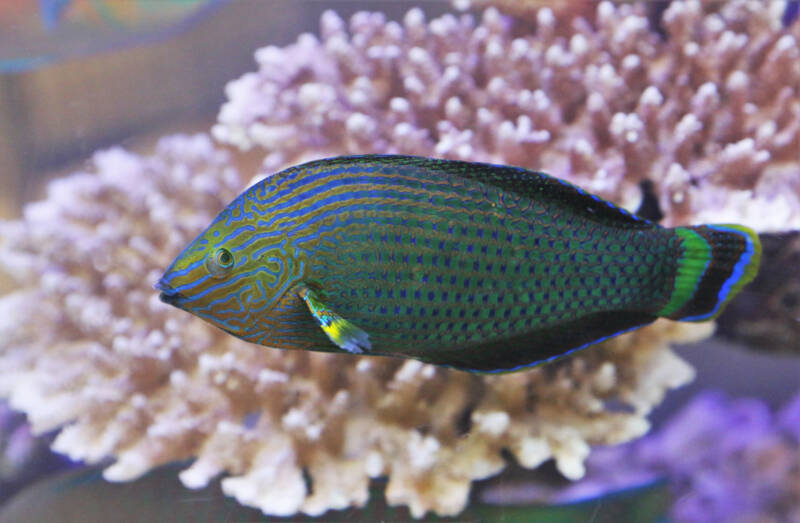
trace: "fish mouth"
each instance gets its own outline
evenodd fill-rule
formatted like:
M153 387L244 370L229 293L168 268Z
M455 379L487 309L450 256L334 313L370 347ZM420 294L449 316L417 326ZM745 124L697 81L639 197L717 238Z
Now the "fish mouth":
M178 303L185 298L185 297L174 288L166 283L162 279L154 284L154 289L161 291L158 298L163 302L171 305L178 306Z

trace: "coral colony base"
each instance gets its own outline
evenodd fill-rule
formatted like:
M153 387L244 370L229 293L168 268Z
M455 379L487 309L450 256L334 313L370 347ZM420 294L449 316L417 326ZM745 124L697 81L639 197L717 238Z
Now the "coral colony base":
M472 481L496 474L505 467L504 448L524 467L534 468L550 458L567 478L580 478L592 444L625 442L648 431L647 415L669 389L686 383L694 372L668 348L671 343L699 340L711 334L712 325L661 321L548 366L522 373L483 377L410 361L274 350L247 344L160 302L151 286L171 259L247 184L227 152L202 135L165 137L151 156L137 156L116 148L95 155L87 171L53 182L45 200L28 205L21 219L0 225L0 266L18 282L17 290L0 298L0 394L28 416L36 433L62 427L54 449L89 463L114 458L104 475L111 480L130 480L165 462L195 458L180 479L195 488L224 473L223 491L269 514L319 513L366 503L369 478L387 476L386 498L390 503L407 505L413 515L458 513L465 506ZM415 8L400 22L388 22L379 14L359 13L347 24L330 12L322 17L321 37L304 35L287 48L267 47L256 52L258 69L233 82L212 134L218 142L263 150L265 174L309 159L355 153L397 153L512 164L552 172L631 210L638 206L641 180L651 179L668 226L713 222L741 222L761 231L797 228L800 222L797 180L800 116L799 23L782 30L779 18L756 2L675 2L664 12L665 40L650 31L639 6L598 5L592 26L579 18L557 21L551 9L537 9L535 28L488 9L478 18L451 15L429 21Z

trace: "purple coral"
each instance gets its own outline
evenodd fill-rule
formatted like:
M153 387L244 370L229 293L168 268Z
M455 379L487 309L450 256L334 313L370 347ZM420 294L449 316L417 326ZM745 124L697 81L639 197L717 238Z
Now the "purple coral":
M53 439L51 435L37 436L33 435L24 415L11 409L7 402L0 400L0 505L17 491L28 483L37 479L55 470L68 466L66 461L50 451L49 446Z
M763 401L751 398L731 399L718 392L706 392L699 395L670 420L662 430L626 447L599 451L590 458L589 469L599 464L604 474L613 463L630 462L633 468L667 475L677 494L673 514L677 521L796 521L800 520L800 409L800 392L775 414Z

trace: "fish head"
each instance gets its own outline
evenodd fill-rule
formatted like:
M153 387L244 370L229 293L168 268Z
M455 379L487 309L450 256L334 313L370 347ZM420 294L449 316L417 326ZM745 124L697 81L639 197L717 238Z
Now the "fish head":
M253 301L262 303L267 297L265 293L263 262L253 257L253 250L250 245L255 227L242 221L234 222L226 218L230 215L230 209L225 209L209 227L189 244L177 257L154 286L159 292L161 301L191 313L235 336L245 338L252 325L250 308Z

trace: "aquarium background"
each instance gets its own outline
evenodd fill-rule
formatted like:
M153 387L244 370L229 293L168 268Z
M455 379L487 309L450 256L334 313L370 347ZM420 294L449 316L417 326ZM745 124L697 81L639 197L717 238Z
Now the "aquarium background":
M59 330L78 313L69 308L69 296L95 296L78 286L74 290L52 282L54 265L63 282L84 279L80 248L92 246L89 239L111 237L115 221L138 219L145 230L154 223L138 217L137 202L148 201L147 190L161 198L174 198L164 222L194 205L201 210L177 227L179 239L165 232L144 249L163 250L157 260L169 260L194 223L198 226L260 172L271 172L286 162L328 155L329 152L382 152L385 120L373 124L349 117L361 112L354 73L351 97L343 104L313 100L304 108L305 114L320 111L319 126L311 117L286 117L280 126L257 112L258 90L244 81L226 89L226 83L258 70L262 90L267 85L323 99L326 92L298 86L331 77L324 69L286 79L280 77L292 64L274 64L274 60L305 60L301 43L285 53L253 53L267 45L286 47L306 33L336 32L338 22L323 13L333 9L354 36L349 42L357 46L359 35L370 39L370 31L393 19L406 26L406 37L419 39L411 48L424 49L440 70L430 72L432 87L441 87L448 53L434 55L439 40L464 38L457 22L423 25L445 13L468 7L488 34L505 35L506 42L526 36L558 41L559 35L596 32L612 53L629 54L640 48L619 36L619 42L603 31L627 32L629 41L645 38L654 46L667 46L678 66L662 66L676 75L714 76L715 66L692 60L692 48L684 40L704 41L702 35L674 34L682 19L696 31L715 31L714 20L691 26L698 13L734 14L709 2L655 2L625 6L610 3L474 2L173 1L176 2L44 1L0 6L0 215L7 220L0 230L5 273L0 283L4 295L0 377L7 385L1 395L14 397L17 411L0 404L0 521L106 521L111 509L117 521L250 519L265 517L261 511L243 506L276 503L248 493L245 481L237 488L234 482L225 490L211 465L176 478L192 464L192 454L167 444L147 456L162 466L143 476L149 467L116 476L131 483L108 483L101 474L126 447L123 436L96 438L95 453L90 443L79 444L73 456L69 438L61 437L59 454L47 447L57 438L58 428L46 426L59 417L43 410L75 410L75 416L96 421L104 415L80 406L85 399L77 388L117 386L132 397L143 394L123 381L84 381L62 375L58 360L36 345L58 340ZM692 139L692 121L680 120L687 137L669 154L706 169L710 163L724 179L711 188L690 180L680 184L681 173L640 157L657 154L635 149L623 136L637 126L612 114L597 116L608 128L608 149L624 150L619 160L630 171L651 168L647 175L671 182L657 185L655 199L663 202L683 190L697 200L708 194L708 213L698 213L676 201L666 208L668 221L709 219L718 211L719 221L741 221L766 233L762 275L721 319L714 337L679 346L674 351L694 368L694 381L647 400L652 427L640 440L631 427L620 440L635 439L625 445L597 445L605 436L587 430L574 439L553 437L576 446L540 466L519 466L523 452L477 453L484 461L469 476L487 478L452 486L431 471L436 488L425 490L426 476L405 478L401 493L385 503L386 474L377 466L369 485L369 504L362 509L352 506L367 502L352 491L367 492L363 482L344 483L350 493L335 492L323 466L307 466L297 483L309 489L303 511L323 514L319 519L406 520L438 513L456 520L564 520L790 521L800 519L800 283L794 266L799 256L797 208L792 207L800 190L800 78L796 2L742 3L778 22L773 26L736 20L702 51L714 50L721 69L726 63L771 63L787 73L770 77L768 67L748 71L752 110L744 104L740 118L757 119L763 108L763 122L741 124L753 132L718 139L698 130ZM412 111L416 129L436 129L439 141L426 149L415 142L419 137L393 138L402 147L433 156L462 157L522 164L537 155L552 159L555 168L527 163L578 183L594 180L594 189L635 211L640 199L639 179L595 177L598 165L579 158L580 147L568 152L569 164L538 142L537 129L558 134L558 118L548 115L534 104L497 112L530 111L532 124L514 119L508 144L494 142L469 125L452 101L448 109L432 99L426 106L422 92ZM359 375L337 360L331 368L349 375L353 395L379 395L385 386L400 391L398 382L453 393L452 413L446 400L430 406L416 426L404 426L399 438L420 439L408 452L414 457L431 454L430 416L459 423L463 405L477 402L472 383L407 366L381 367L359 384ZM65 181L71 173L99 173L106 180L129 176L130 190L141 180L171 178L172 181L149 185L129 203L97 207L108 214L90 219L77 253L58 245L19 245L14 224L26 219L39 227L49 219L55 231L60 221L80 216L82 208L73 203L105 198L91 188ZM698 96L692 107L699 122L713 121L704 105L734 119L716 127L737 127L736 111L727 108L736 103L729 70L719 79L719 93L706 99ZM246 377L247 371L224 359L235 350L206 351L184 354L196 358L215 372ZM261 363L275 374L261 374L262 394L275 394L287 375L272 361L249 353L240 361ZM563 40L563 64L555 50L546 71L589 70L568 64L568 52L590 45L574 39ZM778 191L790 195L771 206L729 205L720 199L740 201L746 188L753 189L753 199ZM583 437L596 448L588 455L584 480L564 480L573 456L583 456ZM499 391L501 408L469 410L474 428L484 422L488 433L498 417L474 417L474 413L507 415L514 412ZM192 420L193 411L174 408L160 421L156 415L149 419L162 430L180 430L182 416ZM163 311L151 308L146 296L114 312L135 318L139 310L148 309L144 325ZM664 367L682 376L657 386L662 392L688 380L690 372L665 359ZM327 424L345 415L333 396L318 403L336 414L314 413ZM661 339L672 341L706 335L695 331L686 335L658 332L638 342L649 346ZM637 403L626 396L606 398L608 411L626 413ZM48 397L47 373L60 387L73 380L73 399L65 395ZM492 86L475 86L482 92L468 103L501 104L491 98ZM39 425L48 429L34 436L22 410L38 412ZM626 97L626 82L641 82L647 66L622 79L616 88ZM304 379L321 381L324 372L306 361ZM156 347L168 344L148 333L128 337ZM525 387L540 390L543 404L556 392L535 380ZM147 366L180 388L181 374ZM134 225L124 231L124 242L147 235ZM139 359L133 348L106 347L111 353ZM190 329L194 324L170 324L155 330L169 337L170 329ZM612 97L599 68L596 93ZM193 203L183 184L207 185L194 189L203 199ZM543 421L562 429L585 418ZM770 122L786 144L769 145ZM564 375L579 384L586 371L572 368ZM416 52L419 67L415 74L423 80L428 63ZM362 10L383 13L383 18L349 17ZM617 368L635 373L636 364L613 359ZM464 129L436 124L439 112ZM400 414L381 413L382 419L408 414L399 391ZM784 103L787 123L771 109L773 104ZM716 140L735 148L716 150L702 145ZM91 440L90 430L70 432L70 438ZM290 441L311 453L308 436ZM387 119L400 118L401 107L378 114ZM181 333L183 343L215 344ZM113 284L104 282L99 296L113 296ZM91 316L91 301L71 305ZM232 441L245 447L249 437L246 430ZM25 206L44 198L58 206ZM482 38L474 32L460 44L466 46ZM29 333L34 328L54 334L49 339ZM269 485L250 470L252 485ZM426 14L424 23L413 20L420 6ZM404 394L432 402L424 391ZM492 450L505 448L502 439L491 440ZM634 112L649 126L641 103ZM65 313L52 312L53 303L63 303ZM341 133L342 139L323 142L324 137ZM513 394L513 383L495 390ZM501 123L486 125L502 136ZM746 60L737 62L736 53L749 53ZM151 278L145 264L139 279ZM383 383L378 376L401 374ZM59 302L41 295L60 293ZM103 364L86 368L102 374ZM114 213L127 208L133 218ZM478 73L502 78L504 72ZM351 111L349 116L337 117L335 111ZM464 512L458 500L469 497ZM271 128L257 127L264 117ZM243 454L242 459L269 454ZM332 120L342 127L325 128ZM277 468L267 460L259 466Z

